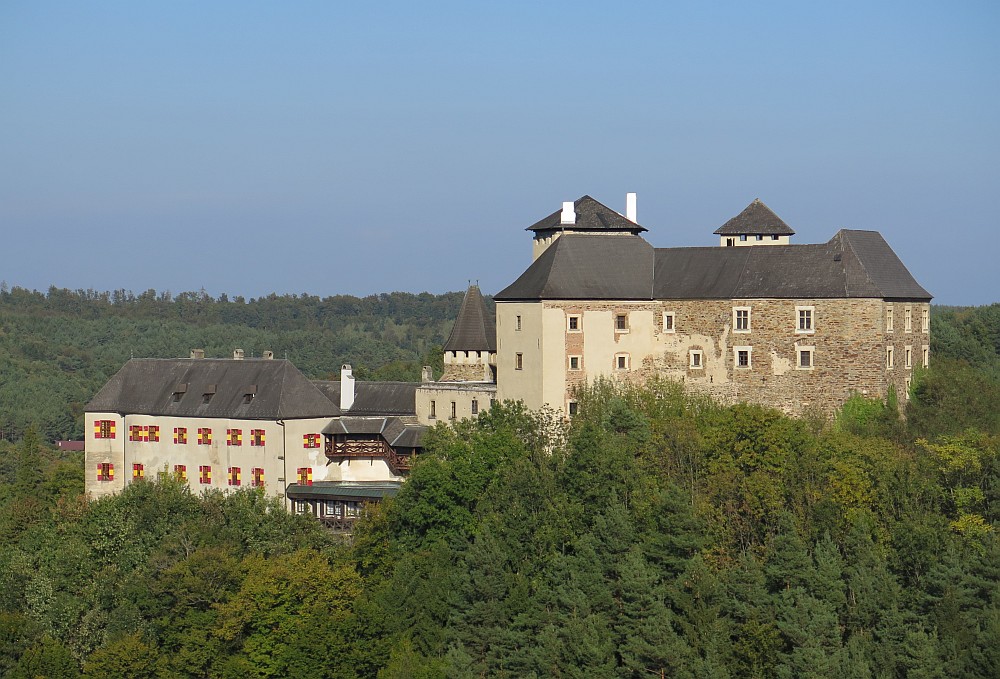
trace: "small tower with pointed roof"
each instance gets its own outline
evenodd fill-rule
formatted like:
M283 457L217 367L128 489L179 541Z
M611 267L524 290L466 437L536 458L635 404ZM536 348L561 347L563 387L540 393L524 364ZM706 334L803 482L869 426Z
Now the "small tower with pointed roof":
M720 246L785 245L790 244L790 238L795 232L779 217L757 197L742 212L728 221L713 233L720 235Z
M559 237L567 233L611 235L616 234L637 235L648 230L635 222L635 193L628 194L626 216L609 208L586 194L573 202L564 202L562 209L551 214L526 229L534 233L533 244L533 262Z
M472 283L467 290L451 333L443 348L445 372L440 380L446 382L461 382L465 381L486 382L494 382L497 346L495 321L494 316L487 307L478 285Z

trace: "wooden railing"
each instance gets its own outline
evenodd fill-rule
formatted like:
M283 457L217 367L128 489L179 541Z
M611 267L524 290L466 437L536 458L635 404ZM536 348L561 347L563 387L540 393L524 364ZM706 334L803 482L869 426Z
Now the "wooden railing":
M393 473L397 475L410 471L412 464L412 455L403 455L397 452L383 439L355 440L357 439L339 440L327 438L325 446L325 453L328 458L380 458L385 460Z

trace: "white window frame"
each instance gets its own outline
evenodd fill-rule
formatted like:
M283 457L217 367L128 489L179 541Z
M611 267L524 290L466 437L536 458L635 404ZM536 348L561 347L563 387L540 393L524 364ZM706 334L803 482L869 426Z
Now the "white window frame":
M676 333L676 313L672 311L664 311L662 317L662 331L665 333Z
M929 333L929 309L925 307L921 309L921 328L923 333Z
M569 371L576 372L582 370L582 356L578 355L569 355L567 358L567 368ZM573 367L573 362L575 358L576 362L576 367Z
M733 351L734 369L739 370L752 370L752 346L734 346ZM739 365L739 357L741 352L747 352L747 365L743 366Z
M911 345L906 345L904 348L904 367L907 369L912 369L913 363L912 358L913 354L913 350Z
M924 368L929 367L929 346L925 344L922 348L922 364Z
M905 400L910 400L910 394L912 382L912 377L906 377L904 382L905 386Z
M568 400L566 409L567 415L571 417L576 415L578 412L578 405L577 401L573 400Z
M744 306L739 307L733 307L732 314L732 327L734 333L747 334L751 332L752 326L752 307ZM740 311L741 312L746 312L746 328L740 330L738 320Z
M886 307L885 330L888 334L894 332L894 310L892 304L888 304Z
M798 370L813 370L815 366L815 346L800 346L796 346L795 368ZM802 353L809 353L809 363L805 366L802 365Z
M567 332L574 333L578 333L583 331L582 323L582 314L567 314ZM573 320L576 320L576 328L571 327Z
M614 327L614 332L618 334L624 334L629 333L629 314L626 312L615 312L613 321ZM624 318L624 327L619 328L618 323L619 318Z
M795 334L815 334L815 306L795 306ZM807 314L808 322L808 328L802 329L803 312Z
M904 308L904 333L912 333L912 308L908 306Z
M689 350L689 368L692 369L699 370L704 368L704 354L703 350L691 349L693 350ZM697 363L696 359L697 356Z
M886 347L886 369L888 370L894 368L894 347L890 345Z
M630 354L625 352L616 353L614 359L614 370L619 371L626 371L630 370ZM623 361L625 367L621 367Z

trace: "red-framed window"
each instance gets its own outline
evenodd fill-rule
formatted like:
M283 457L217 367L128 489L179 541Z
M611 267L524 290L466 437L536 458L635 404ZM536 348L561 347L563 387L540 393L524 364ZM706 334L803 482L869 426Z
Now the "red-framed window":
M145 441L145 429L143 426L135 425L130 425L129 428L129 436L128 440L131 442L140 441Z
M228 467L228 486L241 486L241 467Z
M242 446L242 429L227 429L227 446Z
M304 485L312 485L313 483L312 468L310 467L297 468L297 473L298 483Z
M98 439L114 439L116 436L116 424L114 420L94 420L94 437Z
M147 428L147 436L149 442L160 442L160 425L149 425Z
M303 434L303 444L304 448L320 448L320 434L316 433L317 434Z
M252 483L251 481L253 487L260 487L264 486L264 468L253 468L252 471Z
M140 480L144 479L144 465L139 463L134 463L132 466L132 474L133 480Z
M102 482L109 482L114 480L114 463L99 463L97 466L97 481Z
M186 483L187 479L187 474L186 465L174 465L174 473L177 479Z
M199 482L202 484L211 484L211 479L212 469L210 465L204 465L199 467Z
M265 446L265 430L261 429L252 429L250 433L250 446Z
M187 428L183 427L175 427L173 431L173 440L174 444L182 445L186 445L188 442Z
M211 445L212 441L212 428L198 428L198 445Z

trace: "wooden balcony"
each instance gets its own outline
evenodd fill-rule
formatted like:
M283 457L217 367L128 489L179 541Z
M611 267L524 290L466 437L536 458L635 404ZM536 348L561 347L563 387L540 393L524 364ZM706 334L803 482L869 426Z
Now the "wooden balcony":
M379 435L337 435L333 437L327 437L325 444L325 454L330 459L357 458L375 458L384 459L392 472L398 476L409 472L412 465L412 454L401 454L396 451Z

